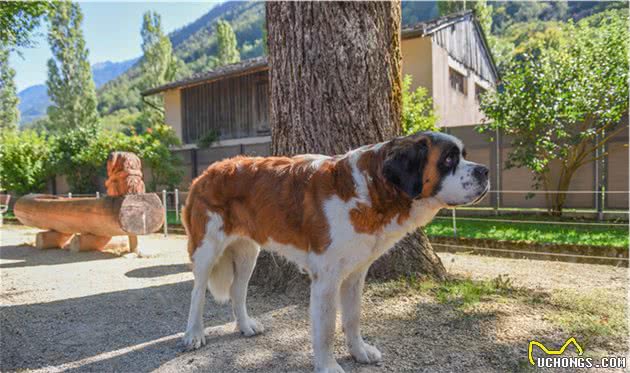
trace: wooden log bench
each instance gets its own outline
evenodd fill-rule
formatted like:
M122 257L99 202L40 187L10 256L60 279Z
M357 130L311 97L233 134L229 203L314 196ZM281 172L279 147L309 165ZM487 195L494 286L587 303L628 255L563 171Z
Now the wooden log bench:
M36 241L36 247L43 249L48 248L67 248L74 251L100 250L120 248L126 245L130 250L135 251L137 247L137 235L143 235L155 232L162 226L164 219L161 201L155 193L143 193L141 194L130 194L114 197L108 196L100 198L68 198L59 196L38 194L30 194L19 198L14 207L14 213L16 217L22 224L46 230L37 234Z

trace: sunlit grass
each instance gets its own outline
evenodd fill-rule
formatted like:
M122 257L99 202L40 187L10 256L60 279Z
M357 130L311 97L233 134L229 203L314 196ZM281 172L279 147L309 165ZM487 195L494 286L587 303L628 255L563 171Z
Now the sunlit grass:
M594 290L583 292L568 289L545 291L534 290L514 285L508 275L502 275L490 280L475 280L468 278L454 278L444 281L437 281L412 277L404 277L397 280L382 282L369 282L365 296L386 298L405 297L416 294L431 298L436 302L461 313L462 317L488 311L488 307L476 307L482 304L492 307L502 304L508 303L517 306L511 309L527 308L533 310L549 323L562 331L566 335L575 337L587 346L591 344L601 345L622 344L626 342L628 334L628 308L627 301L622 297L616 297L604 291Z
M460 218L457 222L457 233L458 237L542 243L568 244L623 247L627 249L629 242L628 227L603 225L592 226L588 225L571 225L526 223L471 221ZM424 229L429 236L438 236L453 237L453 228L451 219L436 219ZM506 217L501 216L495 219L516 220L523 220L522 218Z

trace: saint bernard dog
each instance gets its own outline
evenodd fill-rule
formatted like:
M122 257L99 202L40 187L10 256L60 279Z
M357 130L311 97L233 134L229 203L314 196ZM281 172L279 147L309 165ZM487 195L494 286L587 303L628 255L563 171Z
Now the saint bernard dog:
M476 203L489 191L488 167L466 160L464 145L459 139L443 133L423 132L377 144L364 146L339 156L303 155L292 157L236 157L215 163L193 182L182 214L189 240L188 249L192 261L194 284L187 327L183 340L187 348L195 349L205 344L203 313L207 287L218 302L231 302L238 329L247 337L263 332L263 325L248 316L246 302L248 284L261 247L279 253L302 268L311 277L310 311L315 370L319 372L343 372L332 353L338 302L341 308L343 329L351 355L360 363L378 363L382 358L378 349L364 342L359 327L361 296L366 273L371 264L407 234L429 223L441 208Z

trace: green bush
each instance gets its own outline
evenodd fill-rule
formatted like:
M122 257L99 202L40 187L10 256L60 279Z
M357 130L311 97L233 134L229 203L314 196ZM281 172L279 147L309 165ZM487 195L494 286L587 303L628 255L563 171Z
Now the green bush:
M58 173L66 175L72 191L76 193L92 193L97 189L99 176L106 176L106 161L109 153L116 150L133 152L139 156L145 166L151 170L153 176L147 186L147 190L154 191L160 185L172 188L181 181L184 172L179 168L180 160L172 154L169 148L180 143L170 126L161 124L148 128L143 134L137 134L132 129L130 135L110 130L84 129L72 131L65 136L58 138L56 149L58 156L56 163Z
M109 153L116 150L134 152L141 158L143 165L151 171L152 177L147 185L147 190L154 191L160 186L172 188L180 182L183 175L180 165L181 161L171 152L170 147L179 145L179 140L170 126L159 124L149 128L143 133L137 135L132 128L128 134L119 131L107 130L97 125L93 125L68 131L54 136L46 136L33 130L19 131L6 131L0 135L0 189L8 190L19 194L42 191L45 187L47 179L55 175L65 175L72 193L93 193L98 189L100 177L106 177L106 161Z
M437 130L436 125L438 118L434 111L432 99L425 87L418 87L414 92L410 91L412 80L411 75L406 75L403 80L402 91L402 125L404 134L412 134L420 131Z
M0 135L0 190L8 190L20 194L42 191L45 187L46 181L51 175L49 167L49 163L51 155L51 142L46 137L32 130L22 131L7 131Z

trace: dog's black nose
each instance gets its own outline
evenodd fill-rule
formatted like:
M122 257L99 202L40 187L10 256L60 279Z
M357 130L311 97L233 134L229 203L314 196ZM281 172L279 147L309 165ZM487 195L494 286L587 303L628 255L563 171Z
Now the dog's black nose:
M477 179L481 181L483 180L487 180L489 172L489 169L486 167L481 165L477 165L473 170L473 176Z

